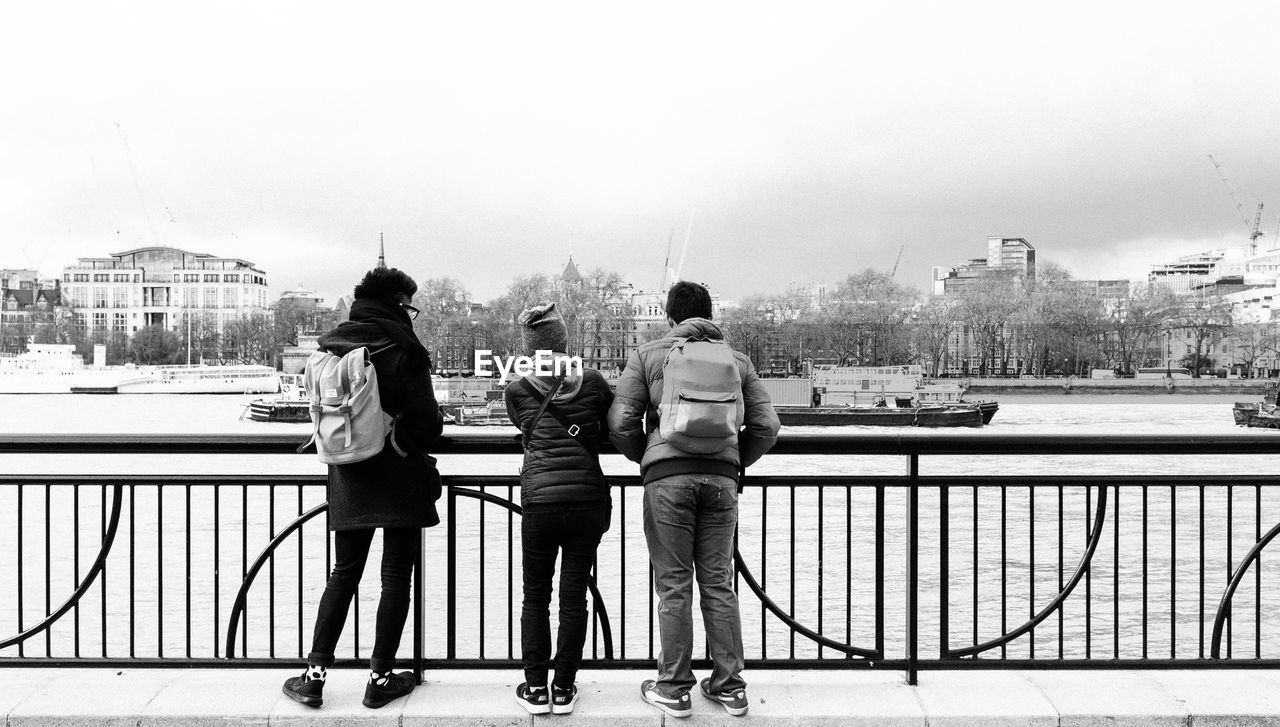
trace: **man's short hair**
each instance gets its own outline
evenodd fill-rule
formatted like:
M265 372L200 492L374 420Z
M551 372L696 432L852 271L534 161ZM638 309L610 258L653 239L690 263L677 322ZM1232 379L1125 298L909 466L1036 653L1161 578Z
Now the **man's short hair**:
M672 286L667 294L666 313L677 325L687 319L696 317L710 320L712 316L712 300L708 289L701 285L687 281L679 281Z
M400 293L404 293L411 297L415 294L418 288L416 283L410 276L396 268L379 267L368 271L354 290L354 297L360 299L389 299Z

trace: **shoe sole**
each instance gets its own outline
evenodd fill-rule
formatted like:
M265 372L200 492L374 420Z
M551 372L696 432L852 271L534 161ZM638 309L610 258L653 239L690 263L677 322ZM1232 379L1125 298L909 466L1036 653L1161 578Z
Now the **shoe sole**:
M743 716L748 713L749 707L739 707L741 708L732 707L728 704L702 690L702 695L707 699L718 704L724 708L726 712L732 716Z
M534 715L551 713L551 704L539 705L531 704L517 697L514 700L523 707L528 712Z
M320 707L323 702L323 698L314 696L302 695L291 692L288 689L282 688L282 693L299 703L309 707Z
M362 703L366 708L379 709L396 700L408 696L412 691L382 699L371 699L366 697L362 702Z
M578 698L576 693L574 697L569 703L562 705L558 705L553 702L550 706L551 713L556 714L568 714L572 712Z
M659 709L665 713L676 718L686 718L692 715L692 708L681 711L673 708L672 706L650 699L648 693L642 689L642 700L651 705Z

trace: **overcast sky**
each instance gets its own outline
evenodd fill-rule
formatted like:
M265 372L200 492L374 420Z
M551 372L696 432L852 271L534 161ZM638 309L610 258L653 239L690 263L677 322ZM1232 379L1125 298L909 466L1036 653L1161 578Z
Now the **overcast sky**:
M615 269L642 289L658 286L670 239L676 259L687 236L683 274L731 297L784 289L790 280L838 280L867 267L890 271L901 248L897 279L926 290L931 266L954 266L984 255L987 235L1025 237L1047 259L1085 278L1143 278L1152 262L1247 241L1249 229L1207 155L1221 162L1251 223L1259 200L1265 203L1263 230L1280 227L1280 3L1254 3L1041 3L499 3L479 2L379 4L94 2L5 3L0 22L0 267L34 267L49 275L77 259L157 244L251 260L267 272L274 292L301 285L334 299L375 261L379 233L385 233L388 261L417 277L455 276L481 301L496 297L518 273L557 272L571 253L580 267Z

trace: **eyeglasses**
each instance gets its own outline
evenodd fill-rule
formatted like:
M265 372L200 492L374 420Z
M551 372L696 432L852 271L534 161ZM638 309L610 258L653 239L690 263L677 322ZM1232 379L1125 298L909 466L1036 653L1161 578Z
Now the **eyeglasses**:
M418 309L411 305L406 303L401 303L400 306L407 311L409 316L412 320L416 320L416 319L420 313L419 309Z

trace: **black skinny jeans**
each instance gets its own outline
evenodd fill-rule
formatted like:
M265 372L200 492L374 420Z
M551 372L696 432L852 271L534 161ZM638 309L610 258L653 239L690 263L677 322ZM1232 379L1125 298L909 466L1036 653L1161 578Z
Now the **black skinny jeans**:
M419 548L421 528L383 528L383 554L381 566L381 593L376 617L374 646L370 666L372 671L385 672L394 668L396 655L410 606L410 591L412 570ZM308 664L329 667L334 663L334 651L344 626L351 602L364 570L375 529L335 531L335 564L320 601Z
M567 688L573 685L581 662L587 627L586 594L597 547L610 522L611 504L564 505L525 509L521 521L523 580L523 598L521 618L522 663L529 686L547 686L548 670L554 670L554 685ZM562 549L563 555L560 571L559 596L559 621L556 654L552 659L549 614L553 575L557 555Z

